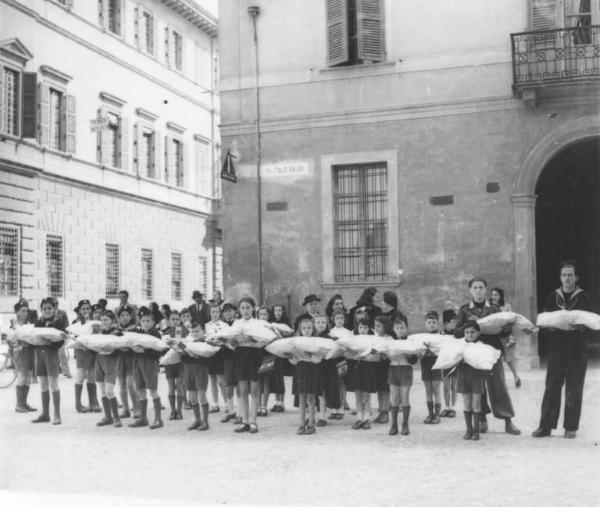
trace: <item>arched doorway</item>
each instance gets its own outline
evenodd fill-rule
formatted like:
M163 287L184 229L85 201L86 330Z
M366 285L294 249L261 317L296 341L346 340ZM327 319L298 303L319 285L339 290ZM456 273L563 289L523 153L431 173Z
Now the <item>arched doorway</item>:
M535 190L537 197L535 212L537 302L538 310L542 309L546 295L558 286L557 269L558 263L567 258L577 260L580 266L580 274L581 286L591 295L594 308L599 309L600 303L600 137L595 137L574 143L566 147L553 156L543 169L538 179ZM542 359L545 357L544 334L539 335L538 350Z

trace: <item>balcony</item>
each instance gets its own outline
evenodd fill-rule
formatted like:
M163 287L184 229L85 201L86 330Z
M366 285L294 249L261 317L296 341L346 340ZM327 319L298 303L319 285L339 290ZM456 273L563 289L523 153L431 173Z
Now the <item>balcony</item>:
M600 82L600 25L591 25L549 30L524 32L511 34L512 57L513 67L513 91L516 96L535 103L537 92L541 87L578 83Z

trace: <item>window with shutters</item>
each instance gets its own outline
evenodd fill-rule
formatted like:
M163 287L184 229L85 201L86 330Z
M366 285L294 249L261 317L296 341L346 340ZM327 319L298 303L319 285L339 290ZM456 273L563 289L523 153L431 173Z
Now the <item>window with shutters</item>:
M36 84L35 77L24 74L24 85L32 91L30 100L37 103L37 111L32 109L31 122L35 123L37 114L37 135L39 144L60 151L75 152L76 131L75 104L75 96L67 94L68 84L72 77L58 69L45 65L40 66L41 80ZM30 108L28 104L24 102L24 107Z
M182 255L179 253L171 253L171 284L172 290L171 295L173 300L181 300L182 294Z
M142 298L149 299L153 298L153 251L150 249L142 249L141 256L141 262L142 278L141 282L142 288Z
M154 54L154 18L152 14L148 11L144 10L142 16L142 38L143 48L147 53Z
M120 167L119 158L119 132L120 120L119 116L113 113L108 113L108 125L105 131L106 135L106 143L102 146L107 149L106 158L108 164L114 167Z
M212 185L210 153L210 144L208 140L198 135L195 136L195 153L196 167L198 186L198 193L205 196L212 197Z
M100 26L104 29L118 36L123 36L123 32L125 11L125 0L98 0L98 21Z
M214 271L215 277L213 291L219 290L219 291L223 292L223 257L222 234L222 230L218 228L214 230L215 239L214 252L214 264L215 262Z
M20 86L20 72L8 67L2 67L2 105L3 117L1 118L2 132L16 136L19 135L19 108Z
M200 280L200 284L199 284L202 289L202 294L208 294L208 260L206 256L199 256Z
M388 229L387 166L385 162L368 164L333 166L334 240L334 272L335 282L352 282L386 280L388 276L388 248L387 233Z
M120 286L120 248L118 244L110 243L106 243L105 247L106 251L106 258L105 271L106 275L105 282L105 294L106 298L117 298Z
M327 62L329 66L342 66L380 62L385 60L383 0L326 0L327 32Z
M182 71L183 65L183 42L181 33L180 33L172 29L172 39L173 55L173 59L172 66L179 71Z
M0 296L17 296L19 293L19 268L20 262L19 231L17 228L4 225L0 225Z
M64 297L64 280L63 276L64 271L63 258L63 239L61 236L48 234L46 238L46 263L47 285L47 295L55 297Z
M142 131L140 138L139 154L140 174L149 178L156 178L155 169L155 163L154 156L155 150L154 146L155 140L155 135L153 131L145 128Z

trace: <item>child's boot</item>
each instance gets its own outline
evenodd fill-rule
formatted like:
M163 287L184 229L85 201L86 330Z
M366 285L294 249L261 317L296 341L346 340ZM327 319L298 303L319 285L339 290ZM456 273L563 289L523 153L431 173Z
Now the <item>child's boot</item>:
M83 385L81 384L77 384L76 382L75 387L75 407L77 412L80 413L86 413L89 411L88 407L83 406L81 402L81 400Z
M139 400L139 405L140 415L133 423L129 424L129 427L137 427L148 426L147 413L148 399Z
M89 406L89 411L96 413L98 413L102 410L99 405L97 395L97 388L96 383L90 382L86 384L88 394Z
M32 420L32 423L37 423L48 422L50 421L49 412L50 394L48 390L41 392L42 408L42 412L36 419Z
M154 416L154 422L148 427L151 429L163 428L163 422L161 418L161 412L162 406L161 402L160 397L158 397L153 400Z
M109 400L109 404L111 409L114 423L114 427L121 427L122 425L118 409L118 404L117 399L118 398L114 397Z
M393 436L398 434L398 414L399 408L397 407L392 406L391 408L390 406L391 420L391 426L389 432L389 436Z
M112 419L110 403L107 397L101 397L101 401L104 411L104 417L95 425L100 426L104 426L113 424L113 419Z
M182 410L182 409L184 402L184 397L178 394L176 398L177 402L176 419L179 420L183 419Z
M57 390L52 392L52 396L54 409L54 416L52 424L55 425L60 425L61 423L60 408L60 390Z
M37 411L37 409L33 407L30 406L27 401L30 388L29 386L23 386L23 395L22 393L23 399L23 405L27 410L28 411Z
M469 440L472 438L473 431L472 416L472 411L464 411L464 416L467 430L462 439Z
M126 386L123 390L122 388L120 392L121 398L121 404L122 402L123 409L119 416L120 419L124 418L128 418L132 415L131 414L129 406L129 402L127 389Z
M480 439L479 434L479 425L481 413L479 412L473 412L473 429L472 433L471 440L475 440L475 441Z
M207 403L201 405L201 409L202 421L199 427L199 431L205 431L209 429L208 419L209 411L209 404Z
M168 397L169 402L171 411L169 416L169 420L175 420L177 417L175 402L176 397L173 395L169 394Z
M402 407L403 417L402 427L401 431L401 435L408 435L409 433L409 423L408 425L410 411L411 409L410 405L407 405Z
M195 430L199 428L201 424L200 409L200 405L197 403L191 406L193 411L194 418L194 422L188 427L188 430Z
M428 415L425 419L424 422L426 424L431 424L434 418L434 414L433 409L434 411L434 405L433 401L427 401Z
M439 424L441 421L440 416L440 412L441 406L439 403L435 403L434 406L434 416L431 422L431 424Z

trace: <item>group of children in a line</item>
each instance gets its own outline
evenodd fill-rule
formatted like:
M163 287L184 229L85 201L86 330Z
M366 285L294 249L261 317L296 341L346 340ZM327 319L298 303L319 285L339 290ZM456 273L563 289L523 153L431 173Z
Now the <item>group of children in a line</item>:
M383 360L376 362L336 359L324 360L320 363L289 360L271 356L261 349L239 346L233 350L226 348L207 360L187 354L179 339L191 335L197 341L238 319L257 319L289 324L284 306L258 307L250 297L244 297L237 304L210 305L210 321L203 326L193 325L190 310L171 311L168 324L161 333L157 328L153 312L143 306L136 316L132 306L120 306L116 313L81 300L78 308L78 321L100 320L102 334L122 335L126 330L164 338L181 353L181 362L165 366L171 420L183 419L182 408L188 404L195 417L188 430L209 430L209 408L207 392L210 377L215 390L219 388L226 405L224 423L234 420L237 433L258 431L257 418L267 416L269 396L273 392L276 401L270 412L284 412L285 376L293 376L293 392L299 411L298 434L312 434L331 420L343 419L347 391L355 393L357 419L352 429L370 429L371 395L377 392L378 410L377 423L387 423L391 415L390 435L409 435L410 391L413 381L413 366L419 358L407 355L393 361ZM105 412L97 426L122 426L121 419L134 417L131 427L149 426L152 430L163 426L161 415L162 405L158 392L159 360L162 353L147 349L140 351L122 349L106 355L83 349L76 349L75 407L78 412ZM463 394L467 432L465 438L478 439L478 421L485 384L485 373L462 363L456 370L444 371L431 369L437 357L428 351L421 358L421 376L425 386L428 414L423 423L438 424L441 417L455 417L454 403L457 391ZM13 350L17 372L17 412L36 410L27 404L27 393L33 369L40 381L42 412L32 423L50 422L49 403L51 390L54 408L53 424L61 424L58 379L59 365L58 352L61 342L35 347L20 342ZM296 320L296 335L328 338L331 328L351 328L357 336L373 334L391 339L407 339L408 321L399 311L394 320L382 314L371 320L366 311L359 309L353 314L351 323L346 309L335 309L330 316L305 313ZM45 298L41 304L42 316L34 325L65 330L64 322L56 318L56 306L51 298ZM438 313L432 310L425 315L425 331L432 333L440 332ZM443 313L443 333L452 334L456 323L456 312L448 310ZM15 327L28 323L28 308L20 303L15 306ZM480 335L477 323L471 320L464 328L466 341L476 341ZM84 407L81 401L84 380L87 381L89 407ZM148 421L148 392L152 401L154 420ZM120 386L121 413L115 393L117 378ZM447 409L441 412L442 381ZM100 390L102 410L96 396L96 384ZM401 412L402 420L399 428L398 417Z

